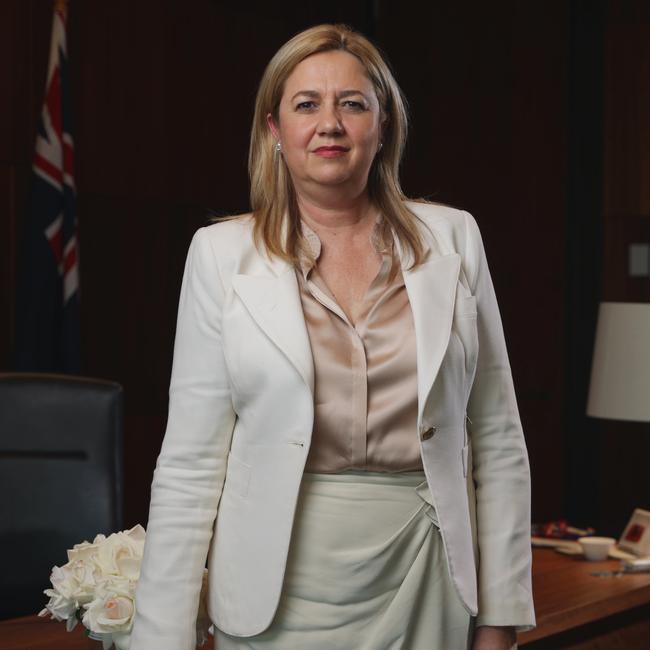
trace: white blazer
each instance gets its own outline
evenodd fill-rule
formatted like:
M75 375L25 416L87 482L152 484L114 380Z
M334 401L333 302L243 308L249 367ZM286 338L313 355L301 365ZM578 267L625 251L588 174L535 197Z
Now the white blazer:
M208 612L217 627L235 636L253 636L269 627L279 602L295 510L313 425L313 361L294 270L289 263L261 255L253 244L250 216L202 227L194 235L187 257L180 297L171 381L168 424L152 482L149 519L142 569L136 593L136 613L130 650L193 650L201 578L207 556L209 573ZM478 624L511 625L525 630L535 624L531 590L530 491L529 465L498 308L477 223L469 213L449 207L408 201L407 205L419 218L427 256L421 267L406 271L407 257L395 239L414 319L417 351L418 429L424 470L436 510L451 577L462 603Z

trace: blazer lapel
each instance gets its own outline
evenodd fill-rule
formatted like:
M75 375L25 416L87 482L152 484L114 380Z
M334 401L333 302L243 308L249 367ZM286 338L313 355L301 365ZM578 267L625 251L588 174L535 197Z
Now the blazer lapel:
M448 346L453 319L456 290L460 267L460 255L455 253L435 257L411 271L402 269L413 316L416 340L418 399L418 425L420 424L425 405L439 371L443 358Z
M314 373L312 353L303 313L298 284L293 268L287 263L281 260L276 260L265 267L267 273L259 275L238 274L233 277L233 288L243 302L251 316L262 330L285 355L300 374L313 395L314 391Z
M394 245L399 257L407 293L413 316L416 340L418 402L418 425L420 427L425 406L439 372L450 338L454 312L457 286L461 267L461 257L458 253L450 252L442 245L433 228L423 223L418 223L424 248L424 261L416 268L412 270L407 269L410 259L403 250L393 231Z

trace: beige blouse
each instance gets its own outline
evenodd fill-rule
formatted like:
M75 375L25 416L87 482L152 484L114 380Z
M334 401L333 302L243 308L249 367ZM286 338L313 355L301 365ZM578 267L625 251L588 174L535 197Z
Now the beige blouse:
M379 219L371 235L372 242L382 257L380 269L366 292L355 327L338 304L319 273L317 262L322 245L317 234L302 220L305 245L299 250L300 264L296 270L304 315L310 340L315 369L315 412L311 446L305 467L305 471L330 473L350 469L393 472L423 470L417 431L417 384L415 334L411 310L399 262L394 254L392 238L382 237ZM393 260L397 271L390 277Z

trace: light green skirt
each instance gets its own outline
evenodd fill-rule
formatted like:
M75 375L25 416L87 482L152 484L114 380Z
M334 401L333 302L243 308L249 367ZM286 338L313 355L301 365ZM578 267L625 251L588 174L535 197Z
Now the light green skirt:
M269 628L254 637L238 637L227 634L215 627L215 649L223 650L465 650L470 647L474 620L464 608L451 582L433 504L423 471L390 473L349 470L341 473L304 473L299 496L282 592L277 612Z

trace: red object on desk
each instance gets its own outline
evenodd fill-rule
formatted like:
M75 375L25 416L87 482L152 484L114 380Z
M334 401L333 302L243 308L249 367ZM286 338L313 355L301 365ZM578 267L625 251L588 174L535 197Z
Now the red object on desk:
M637 524L633 524L625 536L625 541L636 543L640 541L645 531L645 527L641 525Z

